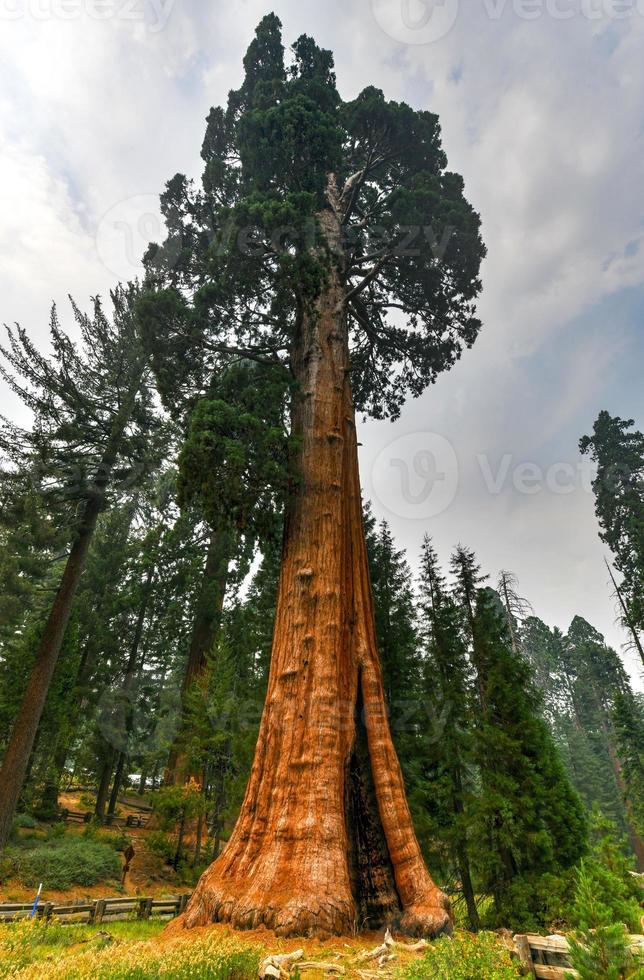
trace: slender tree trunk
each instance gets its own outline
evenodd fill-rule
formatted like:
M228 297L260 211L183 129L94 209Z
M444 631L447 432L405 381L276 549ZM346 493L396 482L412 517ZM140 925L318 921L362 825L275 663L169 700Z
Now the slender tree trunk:
M198 863L201 856L204 819L204 814L200 813L198 818L194 854L192 864L193 869Z
M314 313L303 316L292 365L300 389L293 408L293 432L299 439L300 480L287 514L268 690L250 779L237 825L223 853L203 875L185 913L184 924L190 927L218 920L242 927L265 925L283 935L348 933L360 923L372 927L398 919L404 932L434 934L450 929L449 902L432 880L424 864L406 800L402 775L389 730L377 647L362 514L354 408L350 388L345 292L333 269ZM333 250L339 248L340 224L330 209L319 216Z
M53 763L44 786L41 803L43 810L57 808L60 789L60 780L64 771L80 718L87 713L88 697L88 686L97 658L97 650L92 643L86 643L80 659L74 684L67 699L65 733L55 732L56 746ZM108 590L98 597L94 606L96 615L100 618L105 607ZM132 506L129 509L130 517L124 535L128 537L136 507ZM29 779L26 775L25 783Z
M117 807L119 794L121 789L123 779L126 756L125 752L121 750L118 754L112 787L107 812L108 817L114 816Z
M203 782L203 773L191 771L195 768L187 757L186 742L190 727L190 711L189 694L206 686L208 670L208 659L220 626L232 547L231 532L227 530L213 530L209 542L200 593L197 603L186 667L181 691L182 709L179 729L171 747L164 777L164 785L183 784L191 777Z
M99 516L104 504L105 494L124 434L131 415L142 380L142 370L126 394L112 422L110 434L87 501L43 634L27 686L0 769L0 853L6 845L17 803L23 786L29 758L45 704L82 574Z
M520 652L515 630L508 589L505 573L503 573L502 586L504 597L504 602L506 613L506 618L510 636L512 649L515 655L519 655Z
M138 790L138 795L143 796L146 790L147 774L145 770L143 770L140 776Z
M644 844L634 824L626 787L618 754L614 744L613 737L605 720L603 718L602 726L617 786L624 804L625 823L631 847L635 855L639 873L644 871Z
M14 724L11 738L5 754L0 772L0 850L6 845L15 809L24 781L28 762L37 729L44 707L65 632L71 613L73 603L102 504L102 495L97 495L88 501L81 526L72 547L44 632L23 700Z
M471 927L475 932L479 932L480 922L471 875L470 863L465 833L462 824L464 812L462 779L459 765L454 768L453 777L453 808L457 823L456 856L463 894L468 912Z
M95 813L101 823L105 823L105 809L108 798L114 763L115 752L111 746L106 745L106 754L102 764L97 793Z
M132 697L135 677L139 659L139 651L141 644L148 607L155 575L155 569L152 565L147 574L128 660L124 677L123 692L125 698L124 741L124 748L119 752L108 809L108 816L113 816L116 810L120 790L123 779L125 764L127 757L128 745L133 723L133 713Z
M644 665L644 649L638 633L637 628L631 617L627 606L623 598L621 590L617 584L611 566L605 558L605 563L615 590L623 615L623 619L629 630L635 646Z
M59 738L54 754L51 766L50 766L44 786L41 798L41 809L46 812L53 812L57 809L60 790L60 784L65 768L68 752L68 739Z

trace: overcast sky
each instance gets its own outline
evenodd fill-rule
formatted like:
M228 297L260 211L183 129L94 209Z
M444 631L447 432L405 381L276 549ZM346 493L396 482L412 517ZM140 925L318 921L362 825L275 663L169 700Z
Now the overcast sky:
M590 620L618 648L626 639L616 626L589 485L590 473L577 449L601 408L644 424L644 335L644 0L459 0L275 0L271 5L253 0L0 0L0 321L19 321L46 344L49 307L72 293L79 302L137 274L144 245L161 235L156 201L165 181L178 170L198 177L205 115L241 80L241 59L260 17L272 9L282 18L287 45L305 31L335 52L339 89L347 100L372 83L391 97L439 113L450 167L464 175L468 197L480 212L488 251L480 309L484 328L473 350L420 399L409 403L396 423L366 423L360 430L364 491L414 561L425 531L431 534L445 563L458 541L474 549L493 579L501 567L514 571L539 616L564 630L577 612ZM5 390L2 410L17 411Z

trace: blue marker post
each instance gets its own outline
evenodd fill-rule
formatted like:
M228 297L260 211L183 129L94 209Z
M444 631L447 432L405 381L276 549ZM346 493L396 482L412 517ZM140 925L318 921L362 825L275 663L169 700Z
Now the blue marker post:
M34 901L29 918L34 918L36 914L39 900L41 893L43 885L44 884L40 883L37 894Z

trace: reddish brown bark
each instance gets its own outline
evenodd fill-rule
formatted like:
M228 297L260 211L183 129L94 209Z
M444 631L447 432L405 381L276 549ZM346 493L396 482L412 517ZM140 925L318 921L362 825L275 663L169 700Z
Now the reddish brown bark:
M413 828L400 769L387 722L368 571L359 480L355 419L350 386L347 330L343 289L335 272L318 301L316 314L304 318L292 362L300 390L293 411L293 432L300 438L300 484L287 515L268 691L249 783L236 827L223 853L202 876L183 919L187 928L218 920L249 928L263 924L281 934L339 934L397 919L404 932L434 935L450 927L449 905L426 870ZM340 229L333 212L321 215L331 245Z
M8 839L15 810L24 782L30 755L36 734L71 613L73 603L102 504L102 493L98 494L87 503L82 524L72 547L41 641L22 702L16 718L0 770L0 851L4 847Z
M139 361L140 369L133 374L133 382L123 398L113 420L103 455L92 484L91 493L86 502L80 523L70 550L60 584L51 608L29 678L24 696L13 726L12 733L0 769L0 852L4 847L8 839L15 810L24 783L30 756L73 607L74 602L99 517L104 505L106 492L120 449L123 436L131 416L142 380L143 364Z

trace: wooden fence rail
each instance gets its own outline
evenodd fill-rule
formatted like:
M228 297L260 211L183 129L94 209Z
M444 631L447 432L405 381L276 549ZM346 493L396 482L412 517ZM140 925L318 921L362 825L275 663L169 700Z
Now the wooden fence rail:
M62 904L39 901L36 910L36 917L42 919L54 918L65 924L95 924L116 920L147 919L151 917L173 918L184 911L192 893L185 893L181 895L157 898L147 897L122 897L93 900L86 902L81 901ZM27 918L32 914L33 902L22 904L0 904L0 922L17 920Z
M578 975L570 966L570 947L565 937L560 935L554 935L547 937L529 934L514 935L514 942L518 957L522 965L524 975L536 977L540 980L564 980L569 976L574 977ZM644 956L644 936L632 935L629 937L631 949L634 955Z

